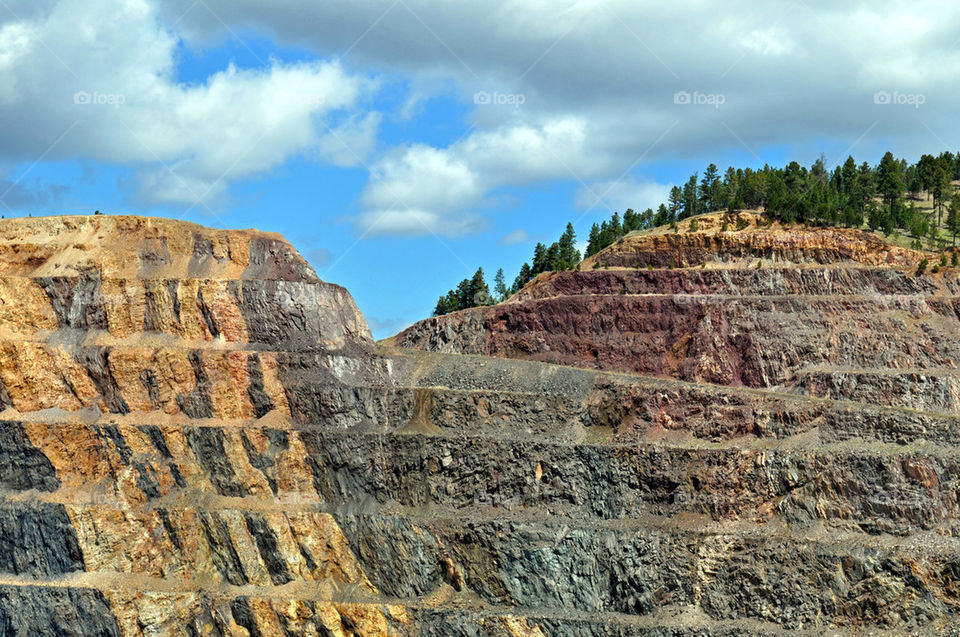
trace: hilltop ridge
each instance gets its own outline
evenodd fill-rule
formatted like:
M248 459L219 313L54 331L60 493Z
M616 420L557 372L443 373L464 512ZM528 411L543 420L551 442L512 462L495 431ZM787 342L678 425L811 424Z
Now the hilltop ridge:
M733 267L756 266L758 259L774 265L782 263L795 265L841 263L912 267L929 254L919 250L903 248L886 241L872 231L834 226L828 227L812 227L799 224L785 225L777 221L771 221L756 213L742 212L737 214L713 213L687 218L673 226L667 225L648 230L630 233L599 252L583 260L580 270L589 270L601 267L675 267L720 266Z

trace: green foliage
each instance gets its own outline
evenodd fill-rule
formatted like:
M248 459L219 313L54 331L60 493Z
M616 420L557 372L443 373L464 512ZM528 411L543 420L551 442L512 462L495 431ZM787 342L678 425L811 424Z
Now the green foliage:
M946 224L948 230L951 234L953 239L953 245L956 245L956 238L959 233L960 235L960 193L954 193L951 198L949 206Z
M928 258L923 258L919 263L917 267L916 274L921 276L925 272L929 264Z
M951 257L951 265L952 267L956 267L960 266L960 255L957 251L953 251Z
M719 176L718 170L716 165L711 162L705 171L699 187L698 195L698 207L701 212L708 212L720 209L725 206L725 190Z
M503 269L499 268L494 278L494 294L496 302L503 302L509 295L509 291L505 283L505 279Z
M738 232L748 228L749 222L735 213L741 210L759 210L763 214L757 223L759 227L768 227L775 221L787 227L795 223L810 227L837 226L860 228L865 225L888 236L901 231L909 236L911 245L920 250L925 242L931 249L942 250L946 244L943 228L952 236L954 246L960 231L960 193L954 193L951 180L960 179L960 155L944 152L937 156L923 154L914 165L887 152L876 167L848 156L842 165L828 169L823 156L807 168L794 161L781 168L766 165L758 169L728 167L722 175L715 164L709 164L702 173L695 173L685 182L670 189L667 201L638 213L629 207L622 215L614 211L609 219L591 225L584 257L595 255L631 232L667 226L675 233L680 233L679 221L705 212L726 211L737 217L723 220L720 230L726 233L733 224ZM537 243L531 261L524 263L510 287L499 276L494 279L493 301L503 301L543 272L576 269L580 261L573 224L568 223L564 232L557 241L549 245ZM435 315L463 308L469 285L452 291L439 299ZM919 208L916 202L923 197L933 200L933 210ZM698 232L699 221L691 218L688 231ZM594 263L594 269L609 267L607 263ZM953 252L951 261L960 258Z
M482 268L478 268L472 278L462 280L457 287L439 298L434 310L434 316L438 316L455 311L486 305L490 305L494 302L484 278Z
M527 263L524 263L521 267L519 272L511 288L511 292L515 292L520 290L524 286L533 278L531 266Z
M942 255L941 253L939 265L942 267L946 267L948 263L947 262L947 258L945 253L943 253Z
M894 207L904 194L905 186L903 171L901 165L894 157L892 153L888 151L883 157L880 163L877 173L877 188L883 199L889 208L890 215L893 215Z

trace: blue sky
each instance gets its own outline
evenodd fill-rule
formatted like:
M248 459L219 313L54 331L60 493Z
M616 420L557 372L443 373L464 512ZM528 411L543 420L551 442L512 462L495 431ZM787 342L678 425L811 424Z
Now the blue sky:
M669 188L710 163L738 166L811 162L823 152L831 164L851 155L875 163L887 148L914 160L921 153L960 149L955 129L956 31L960 10L937 3L769 3L729 2L720 16L710 3L691 1L667 5L623 1L444 3L398 0L394 2L264 3L251 0L15 0L0 16L0 202L6 215L106 212L169 216L216 227L253 227L282 233L311 261L322 278L348 287L380 339L429 314L438 296L482 266L490 279L500 266L511 280L537 241L553 241L571 220L580 236L615 209L657 207Z

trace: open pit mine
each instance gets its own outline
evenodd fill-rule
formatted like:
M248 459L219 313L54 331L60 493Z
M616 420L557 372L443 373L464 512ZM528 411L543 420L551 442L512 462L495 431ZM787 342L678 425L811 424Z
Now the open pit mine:
M924 256L860 230L783 227L744 213L736 224L719 215L700 217L697 231L661 229L627 236L570 271L542 274L505 303L427 319L378 344L346 289L321 280L287 241L272 233L210 229L183 222L127 216L68 216L0 220L0 636L463 636L536 637L955 634L960 606L960 373L960 269L916 272Z

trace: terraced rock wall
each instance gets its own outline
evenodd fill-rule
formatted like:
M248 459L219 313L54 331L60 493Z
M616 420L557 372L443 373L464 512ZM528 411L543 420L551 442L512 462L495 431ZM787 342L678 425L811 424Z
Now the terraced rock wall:
M811 370L789 389L615 373L493 357L376 348L347 292L318 280L288 244L255 232L229 233L138 217L37 220L43 250L30 257L29 227L0 234L0 251L18 266L0 277L0 285L18 286L0 307L0 381L0 635L466 635L539 636L943 633L951 629L958 602L958 425L947 371L927 375L936 392L884 371L885 384ZM868 279L891 295L915 285L950 286L884 274ZM127 255L102 250L122 228ZM904 404L937 395L933 410ZM213 262L190 266L197 245ZM155 257L165 241L171 258Z
M742 230L721 230L723 215L701 217L699 232L633 234L584 262L580 271L544 273L503 305L468 310L419 322L390 340L399 347L525 359L596 369L655 375L691 381L761 388L955 413L957 408L957 337L960 332L960 271L953 267L918 276L915 263L928 256L886 244L869 232L839 229L788 229L751 225ZM660 262L668 258L679 263L695 261L700 267L664 268ZM774 257L766 265L755 257ZM600 267L610 262L627 267Z

